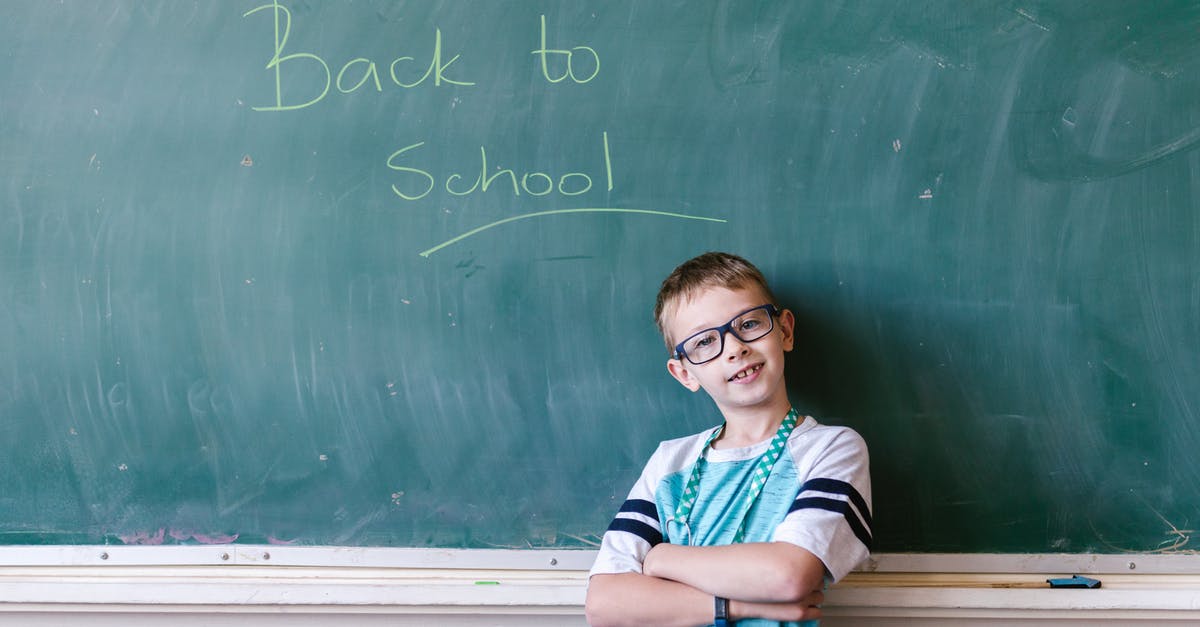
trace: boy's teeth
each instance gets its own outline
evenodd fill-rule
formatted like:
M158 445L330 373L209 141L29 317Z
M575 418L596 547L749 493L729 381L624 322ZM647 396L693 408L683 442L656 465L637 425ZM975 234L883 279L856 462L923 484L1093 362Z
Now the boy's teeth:
M734 378L737 379L741 379L746 377L755 372L761 367L756 366L755 367L742 371L736 374Z

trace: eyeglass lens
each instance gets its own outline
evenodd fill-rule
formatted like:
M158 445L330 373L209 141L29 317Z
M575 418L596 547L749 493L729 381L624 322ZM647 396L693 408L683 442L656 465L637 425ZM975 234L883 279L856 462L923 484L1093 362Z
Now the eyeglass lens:
M770 313L764 308L757 308L741 315L730 321L726 326L741 342L752 342L770 333L773 328L773 321ZM712 360L722 353L724 345L724 336L721 329L714 328L702 332L689 338L683 345L684 353L691 362L697 364Z

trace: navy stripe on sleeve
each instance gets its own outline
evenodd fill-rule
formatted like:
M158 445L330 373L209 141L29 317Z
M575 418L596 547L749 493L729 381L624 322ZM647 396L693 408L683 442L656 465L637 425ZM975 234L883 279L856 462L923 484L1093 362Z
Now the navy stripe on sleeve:
M619 511L626 512L637 513L656 520L659 518L656 505L650 501L639 499L629 499L624 502Z
M869 531L854 512L849 502L825 497L803 497L795 500L789 509L789 513L803 509L819 509L842 514L858 539L870 550L872 546L872 538Z
M641 538L647 542L653 547L662 542L663 538L661 532L650 525L639 520L628 518L619 518L614 518L607 531L621 531L631 533Z
M805 482L800 489L800 493L810 490L847 496L858 510L868 528L873 527L871 512L865 500L857 490L849 483L835 479L823 478L816 478Z

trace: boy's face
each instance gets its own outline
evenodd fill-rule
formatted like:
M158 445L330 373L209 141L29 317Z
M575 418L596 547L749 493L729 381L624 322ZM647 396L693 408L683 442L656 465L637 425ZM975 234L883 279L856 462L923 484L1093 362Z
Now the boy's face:
M723 350L715 359L699 365L693 364L686 359L669 359L667 367L672 376L691 391L705 389L728 420L733 415L761 411L786 413L789 408L784 381L784 353L793 349L794 318L790 311L784 309L774 321L774 327L769 334L751 342L742 342L731 333L725 333ZM721 326L746 310L769 303L767 296L757 287L731 289L720 287L704 288L690 300L679 300L665 318L666 326L673 343L677 343L700 331Z

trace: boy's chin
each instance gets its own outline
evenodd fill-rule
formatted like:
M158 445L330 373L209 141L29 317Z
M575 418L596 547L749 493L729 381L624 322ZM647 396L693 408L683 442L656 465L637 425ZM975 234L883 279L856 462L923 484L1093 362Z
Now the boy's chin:
M734 409L743 411L757 409L766 409L774 404L774 395L768 394L729 394L718 400L714 399L719 408L723 410L728 409Z

